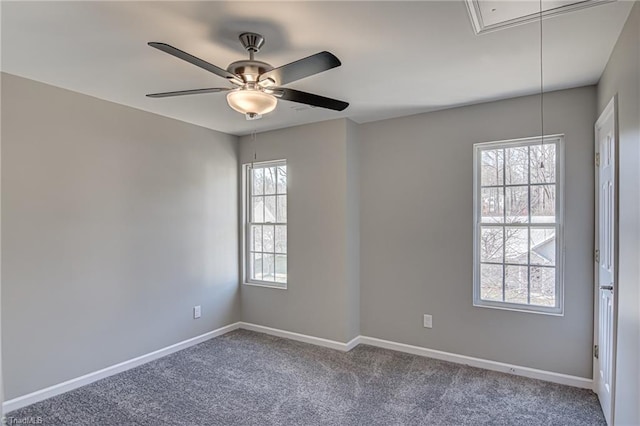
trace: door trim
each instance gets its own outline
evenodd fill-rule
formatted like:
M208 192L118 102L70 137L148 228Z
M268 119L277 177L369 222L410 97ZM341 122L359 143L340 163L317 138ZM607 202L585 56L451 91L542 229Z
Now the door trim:
M599 172L595 162L595 154L599 154L599 142L598 133L604 121L613 116L614 142L615 149L614 158L615 163L614 172L615 185L614 202L614 282L618 284L619 246L619 140L617 94L608 102L594 125L594 226L594 257L593 261L594 267L594 285L593 289L594 303L593 317L594 321L594 347L599 343L599 301L600 297L598 264L595 260L595 249L599 247ZM616 374L617 336L618 312L618 292L616 288L613 294L613 305L614 309L612 337L613 342L612 350L611 406L609 416L612 425L615 424ZM592 351L593 367L593 390L597 393L599 382L599 363Z

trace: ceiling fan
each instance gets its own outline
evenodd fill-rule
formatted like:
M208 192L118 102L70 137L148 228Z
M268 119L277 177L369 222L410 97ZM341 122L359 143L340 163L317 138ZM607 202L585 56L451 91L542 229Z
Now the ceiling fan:
M265 62L254 60L254 54L259 52L265 41L264 37L256 33L246 32L239 35L240 42L249 53L249 59L233 62L225 70L165 43L149 42L148 45L224 78L236 87L219 87L157 93L145 95L152 98L158 98L208 93L227 92L227 102L232 109L244 114L248 120L257 119L275 109L278 99L285 100L338 111L344 110L350 104L346 102L305 92L287 88L281 86L312 75L340 66L340 60L330 52L324 51L276 68Z

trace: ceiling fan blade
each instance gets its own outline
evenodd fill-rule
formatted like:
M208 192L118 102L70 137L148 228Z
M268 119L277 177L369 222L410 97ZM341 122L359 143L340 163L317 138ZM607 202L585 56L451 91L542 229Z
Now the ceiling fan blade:
M200 94L214 93L232 90L231 88L204 88L202 89L198 89L179 91L165 92L161 93L147 94L147 97L155 98L159 98L179 96L187 95Z
M266 92L272 92L273 95L281 99L309 105L338 111L342 111L348 107L349 103L342 101L317 95L311 93L299 91L293 89L283 88L269 88Z
M167 44L158 42L149 42L148 45L192 64L224 78L237 85L242 85L243 81L237 76L227 71L190 54Z
M336 56L329 52L324 51L279 67L264 73L259 76L259 81L264 81L269 79L273 80L276 85L283 85L336 67L340 66L341 62Z

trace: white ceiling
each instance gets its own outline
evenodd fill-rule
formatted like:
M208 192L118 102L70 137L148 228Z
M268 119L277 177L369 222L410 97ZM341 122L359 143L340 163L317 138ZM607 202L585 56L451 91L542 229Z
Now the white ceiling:
M2 2L2 71L228 133L237 135L342 117L364 122L539 92L539 24L533 23L475 36L464 1L452 1L374 2L279 2ZM341 113L317 108L300 108L300 104L280 101L277 110L258 121L248 121L228 107L223 93L160 99L145 98L145 93L225 86L225 80L146 45L150 40L168 43L226 69L230 62L246 57L236 35L245 31L261 32L267 42L256 58L278 66L325 49L339 56L344 66L292 83L289 87L351 102L351 106ZM545 91L597 83L633 2L617 1L544 20L544 59Z

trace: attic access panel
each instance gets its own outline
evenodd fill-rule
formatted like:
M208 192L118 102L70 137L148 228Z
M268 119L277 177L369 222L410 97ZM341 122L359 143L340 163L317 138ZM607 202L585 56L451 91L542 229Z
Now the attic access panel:
M536 0L511 1L497 0L465 0L473 28L476 34L486 33L538 20L540 16L540 2ZM570 0L542 0L543 18L554 16L590 7L612 2L617 0L584 0L580 1Z

